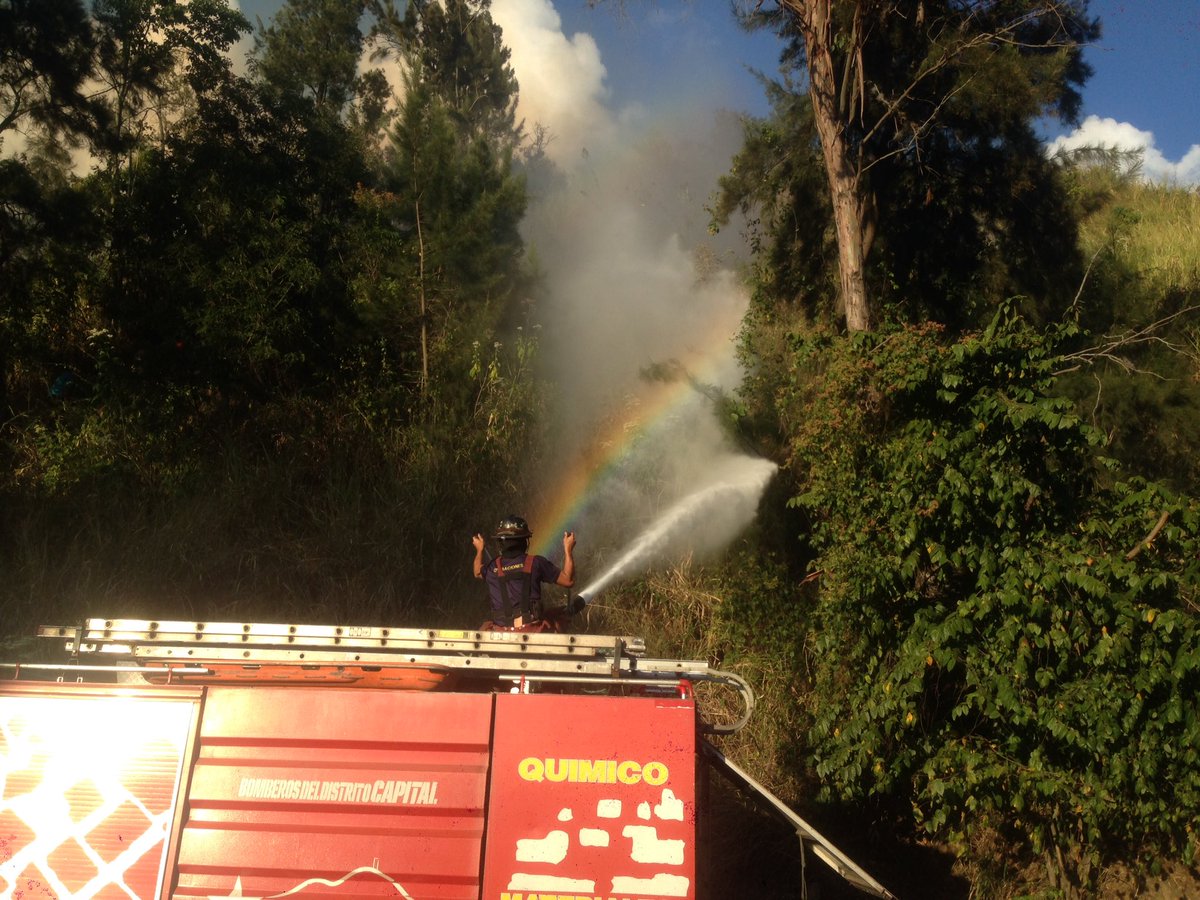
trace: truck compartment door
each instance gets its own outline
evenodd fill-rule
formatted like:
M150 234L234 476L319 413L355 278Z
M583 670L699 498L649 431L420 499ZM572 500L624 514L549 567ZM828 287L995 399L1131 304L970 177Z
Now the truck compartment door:
M695 898L695 706L691 701L660 698L530 694L498 695L484 872L483 900L527 900L534 897Z
M174 900L217 897L413 898L417 900L473 900L478 897L492 705L491 695L420 693L332 687L258 687L210 687L205 706L179 857Z
M200 694L197 689L160 690L16 684L0 688L0 897L30 900L155 900L160 896L173 845L172 831Z

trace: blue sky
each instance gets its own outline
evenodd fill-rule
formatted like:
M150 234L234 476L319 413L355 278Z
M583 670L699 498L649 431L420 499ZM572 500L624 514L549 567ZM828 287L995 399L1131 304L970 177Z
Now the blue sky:
M1084 89L1080 132L1049 122L1045 134L1071 145L1091 141L1149 148L1147 170L1184 176L1178 164L1192 151L1187 180L1200 183L1200 123L1200 121L1200 0L1092 0L1090 11L1102 21L1103 37L1085 53L1094 73ZM602 49L614 97L631 101L641 93L647 100L655 94L655 72L684 77L689 69L707 85L728 79L725 89L712 91L742 110L760 113L766 110L762 92L748 68L773 73L778 59L778 43L770 34L747 34L732 24L725 0L648 0L627 2L624 17L605 9L588 9L582 0L555 0L566 30L591 32Z
M756 113L766 111L762 91L750 69L774 73L779 50L775 39L766 33L748 34L735 25L727 0L611 0L591 9L585 0L493 0L493 14L505 29L524 94L545 91L546 106L531 96L526 118L542 121L573 150L589 132L588 114L608 117L595 127L602 133L617 122L644 117L677 117L719 108ZM1092 0L1091 11L1103 20L1103 38L1086 52L1095 74L1084 89L1083 121L1078 131L1049 122L1045 136L1063 146L1093 143L1145 149L1147 174L1200 184L1200 0ZM243 11L268 19L282 0L241 0ZM572 102L579 104L575 115L568 110ZM571 121L555 122L556 114Z
M1178 160L1193 146L1200 144L1200 0L1136 0L1132 2L1093 0L1092 11L1101 17L1104 32L1099 42L1087 51L1087 59L1095 71L1084 92L1084 114L1126 122L1154 134L1157 146L1168 158Z

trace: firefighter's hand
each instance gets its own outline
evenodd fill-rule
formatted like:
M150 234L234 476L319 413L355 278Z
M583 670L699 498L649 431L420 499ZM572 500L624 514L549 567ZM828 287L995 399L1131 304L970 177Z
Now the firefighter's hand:
M563 546L565 554L571 554L576 544L576 539L574 531L565 531L563 537Z
M485 546L485 540L482 534L477 533L472 537L472 542L477 552L482 552Z

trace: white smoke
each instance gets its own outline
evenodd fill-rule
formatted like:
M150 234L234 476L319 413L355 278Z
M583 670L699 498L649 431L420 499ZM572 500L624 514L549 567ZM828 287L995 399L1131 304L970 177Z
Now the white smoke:
M520 89L518 117L547 128L552 139L546 149L557 175L534 185L524 231L543 275L545 300L535 315L544 327L541 351L555 385L560 439L556 458L562 469L609 464L607 475L592 482L576 527L591 572L610 569L600 586L607 586L614 574L631 575L674 554L712 552L724 546L751 520L772 465L739 452L718 425L715 390L733 391L741 378L734 341L749 300L735 269L746 253L736 227L717 237L709 233L707 204L741 143L738 117L689 100L695 81L682 74L671 83L654 85L656 108L673 108L669 115L650 116L644 103L614 109L597 43L588 34L564 34L562 20L549 0L494 0L491 13L502 29ZM670 387L643 377L656 366L686 379ZM677 103L661 103L663 90L680 92ZM557 523L533 521L534 530L553 528ZM562 474L550 470L543 478L551 482Z
M1200 185L1200 144L1193 144L1185 155L1178 161L1171 161L1157 148L1154 133L1136 128L1133 124L1093 115L1087 117L1074 132L1056 138L1047 144L1047 152L1052 155L1061 150L1073 150L1092 147L1140 153L1143 177L1179 186Z

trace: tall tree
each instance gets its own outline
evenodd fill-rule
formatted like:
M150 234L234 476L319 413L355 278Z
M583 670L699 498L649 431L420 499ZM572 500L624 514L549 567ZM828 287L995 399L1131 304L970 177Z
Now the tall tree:
M82 301L97 308L92 313L106 321L105 332L113 337L111 373L127 368L138 375L159 374L183 334L177 326L183 304L163 249L178 230L164 223L180 206L181 196L166 185L161 173L178 135L196 116L197 108L228 88L234 79L228 51L240 34L250 29L247 20L222 0L192 0L186 4L165 0L96 0L93 11L98 47L95 77L99 84L97 95L110 114L110 127L96 148L104 166L89 179L88 188L103 211L106 242L96 261L101 272Z
M466 127L493 140L510 141L521 134L515 120L518 86L510 61L511 53L503 42L502 31L491 16L491 0L413 0L406 4L404 15L399 16L390 2L381 3L377 0L375 8L379 23L375 31L411 65L421 67L421 79Z
M257 70L265 82L287 95L309 97L319 110L339 115L355 95L358 62L362 54L364 36L360 24L367 0L287 0L269 26L261 27L256 38Z
M393 351L416 361L421 396L432 403L462 409L460 389L471 382L465 376L472 360L470 336L491 341L490 334L512 305L520 278L523 246L517 227L525 209L524 183L514 170L514 153L521 131L514 121L517 85L487 0L449 0L410 3L401 17L391 4L377 5L378 31L389 51L400 55L405 71L405 90L390 137L382 191L359 195L375 238L365 246L375 278L359 280L365 311L394 340Z
M194 95L212 88L232 68L227 53L240 34L250 27L244 17L222 0L194 0L186 4L165 0L96 0L92 11L97 35L97 62L95 77L101 85L97 95L108 111L112 123L100 150L111 178L116 179L122 166L129 171L138 150L152 143L163 144L174 123L180 119Z
M64 129L80 131L86 129L89 105L82 91L83 82L91 72L94 46L91 25L82 0L10 0L0 6L0 135L27 122L59 133Z
M1096 23L1086 17L1087 0L923 0L916 4L877 0L834 3L830 0L781 0L755 3L745 16L749 23L775 29L789 42L783 57L803 73L812 110L812 125L821 155L836 243L841 305L848 330L870 330L878 319L869 291L867 265L878 228L897 230L907 223L884 220L878 193L885 186L880 167L889 160L921 175L907 187L936 203L942 180L965 176L953 168L951 156L929 153L940 141L942 149L960 146L977 155L987 149L1027 156L1037 148L1029 138L1031 122L1049 112L1071 120L1078 110L1078 89L1089 73L1081 57L1082 45L1099 34Z

